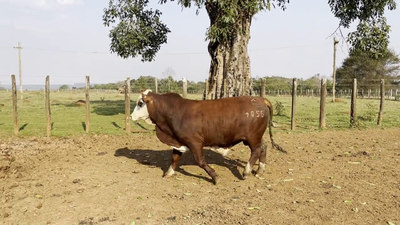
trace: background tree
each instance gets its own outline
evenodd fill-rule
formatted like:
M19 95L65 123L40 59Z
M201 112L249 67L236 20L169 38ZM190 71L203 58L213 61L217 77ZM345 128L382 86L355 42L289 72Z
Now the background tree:
M225 84L230 95L239 95L250 94L252 83L250 71L250 63L248 53L248 44L250 37L250 27L253 16L261 11L270 10L272 6L285 10L288 0L181 0L177 3L183 8L197 7L197 14L203 7L207 11L210 21L210 26L207 31L206 38L209 42L208 49L211 59L209 75L209 98L218 98L222 97ZM167 35L171 30L161 21L160 17L162 13L158 10L146 9L150 0L110 0L108 8L104 9L103 21L105 26L110 26L118 21L117 25L111 29L109 35L111 39L110 50L124 58L141 56L143 61L153 61L162 44L167 42ZM394 10L396 6L395 0L382 0L378 1L364 0L327 0L334 16L340 20L339 27L349 28L352 22L358 19L359 23L356 31L349 34L348 39L354 50L360 49L369 52L374 56L378 57L386 53L390 29L384 16L385 9ZM169 0L160 0L159 4L165 4Z
M265 77L266 83L266 90L276 91L281 90L291 90L292 84L292 79L283 77L273 76L271 77Z
M70 89L69 85L61 85L59 88L59 90L69 90Z
M377 58L382 56L388 52L390 26L386 23L386 19L384 16L385 9L392 10L396 10L396 4L395 0L381 0L377 1L365 0L329 0L328 3L334 16L340 20L339 27L349 28L352 22L358 20L359 22L356 31L349 33L347 40L351 45L351 51L359 51L368 53L369 56L373 58Z
M346 88L350 87L353 79L356 78L357 82L360 87L376 86L377 88L381 78L384 79L389 83L390 83L399 76L400 68L400 60L397 54L393 50L389 50L387 53L383 55L378 58L371 58L370 52L352 51L348 57L344 61L341 67L337 71L337 82L342 88Z
M93 87L91 88L95 89L99 89L118 90L119 86L117 83L109 83L105 84L97 84L93 85Z
M155 91L155 78L151 76L141 76L137 79L134 79L130 80L130 83L132 92L137 93L138 93L143 89L153 89L151 90Z
M159 85L158 89L160 93L173 92L180 92L180 88L179 90L177 83L173 78L172 76L168 76L167 78L161 79L158 80Z

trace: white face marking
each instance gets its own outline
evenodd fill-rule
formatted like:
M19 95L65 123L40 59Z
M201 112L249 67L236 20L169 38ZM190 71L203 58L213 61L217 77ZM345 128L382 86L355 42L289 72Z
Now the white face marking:
M150 119L149 116L146 103L143 102L142 106L140 108L138 104L142 97L140 94L136 103L136 108L135 106L133 113L132 111L131 117L133 121L136 121L140 119L145 120L145 122L151 125L154 125ZM152 90L148 89L147 90L142 93L146 95Z

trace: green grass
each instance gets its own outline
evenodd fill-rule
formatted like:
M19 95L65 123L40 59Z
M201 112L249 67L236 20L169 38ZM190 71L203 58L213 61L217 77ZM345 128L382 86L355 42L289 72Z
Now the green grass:
M71 90L62 92L52 91L50 95L52 127L51 136L60 136L85 135L85 120L86 112L85 106L80 106L76 105L76 101L81 100L85 100L85 93L80 91ZM91 90L90 97L91 104L90 125L90 134L98 134L125 135L125 110L124 95L114 92L99 92L95 90ZM43 91L25 91L23 100L18 99L19 130L19 135L24 136L46 136L46 127L44 95ZM319 123L319 98L315 97L297 97L296 124L296 131L306 131L318 129ZM329 99L326 105L326 123L327 129L348 129L350 125L350 99L341 99L342 102L331 103ZM357 99L357 106L356 111L358 118L358 128L376 127L379 105L379 99ZM0 136L13 136L13 125L11 92L4 91L0 91ZM274 104L274 108L279 101L283 106L282 115L275 115L273 119L277 126L275 130L285 131L290 130L291 122L291 96L265 96ZM389 127L400 126L400 101L385 100L383 120L383 127ZM131 121L131 128L132 132L152 131L154 127L146 124L143 120L138 124ZM133 109L139 94L131 94L131 113ZM202 95L189 95L188 98L195 99L200 99Z
M76 91L66 91L60 92L56 91L52 91L50 95L52 129L51 136L65 136L86 134L85 128L86 112L86 106L75 105L78 100L85 100L85 93ZM90 94L90 105L91 109L90 120L90 134L125 134L125 102L123 94L113 93L98 92L94 90ZM24 92L24 93L24 100L18 99L18 108L19 124L20 130L19 134L25 136L46 136L45 100L43 92ZM0 136L13 134L13 125L11 92L0 91L0 103L5 105L0 107ZM133 110L138 94L131 94L131 110ZM139 130L144 130L141 126L131 122L132 131ZM140 122L141 125L151 130L154 129L150 126L146 126L145 122Z
M320 103L319 97L297 97L297 108L295 113L296 123L296 129L301 130L309 130L318 129L319 125ZM350 127L350 108L351 100L346 98L334 103L327 97L326 110L326 129L346 129ZM379 99L356 99L356 108L357 124L358 128L376 127L380 103ZM290 130L291 124L291 104L292 98L289 96L278 97L274 96L266 96L272 103L275 109L277 101L281 102L284 107L284 115L281 116L275 115L273 120L281 129ZM393 127L400 126L400 101L385 100L384 105L382 125L384 127Z

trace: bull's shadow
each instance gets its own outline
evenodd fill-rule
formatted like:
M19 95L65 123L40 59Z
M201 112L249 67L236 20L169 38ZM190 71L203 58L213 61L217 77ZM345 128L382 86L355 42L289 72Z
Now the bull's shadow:
M171 163L172 155L172 150L150 150L134 149L122 148L116 150L114 156L117 157L124 157L135 160L140 163L145 165L154 166L159 168L163 171L163 175L167 171ZM244 168L243 164L244 162L227 158L218 153L211 150L205 149L204 154L206 162L211 166L216 165L222 166L227 168L231 171L234 176L243 181L243 178L237 167ZM179 167L185 165L189 165L198 166L194 159L193 155L189 152L183 154L179 162L179 166L175 173L180 173L184 175L204 179L210 182L214 182L209 177L207 173L203 170L205 174L204 176L192 174ZM216 170L216 171L218 175L218 170Z

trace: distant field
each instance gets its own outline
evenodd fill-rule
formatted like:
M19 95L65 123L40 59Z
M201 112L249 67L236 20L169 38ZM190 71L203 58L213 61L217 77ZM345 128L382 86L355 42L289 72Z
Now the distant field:
M91 107L90 123L91 125L90 134L125 134L125 122L124 95L114 92L108 92L91 90L90 97ZM50 96L51 102L51 114L53 125L51 134L54 136L63 136L80 135L85 134L84 124L85 120L85 107L76 105L77 100L85 100L85 93L81 91L72 90L62 92L52 91ZM24 100L18 99L18 108L20 135L29 136L46 136L46 128L44 95L43 91L28 91L24 93ZM318 129L319 119L319 97L297 97L296 121L296 131L306 131ZM341 102L331 103L329 99L326 106L327 115L326 120L327 129L345 129L349 128L350 106L350 99L340 99ZM379 108L379 99L357 99L357 104L358 128L375 127ZM11 92L7 91L0 91L0 136L8 136L13 134L13 125ZM277 132L290 130L291 100L291 96L265 96L272 102L275 107L279 101L283 107L281 115L275 115L274 120ZM400 101L396 101L386 100L384 106L383 127L389 127L400 126ZM132 132L152 131L153 127L146 124L141 120L138 124L131 121L131 126ZM131 111L133 110L138 94L131 94ZM188 95L192 99L200 99L202 95Z

